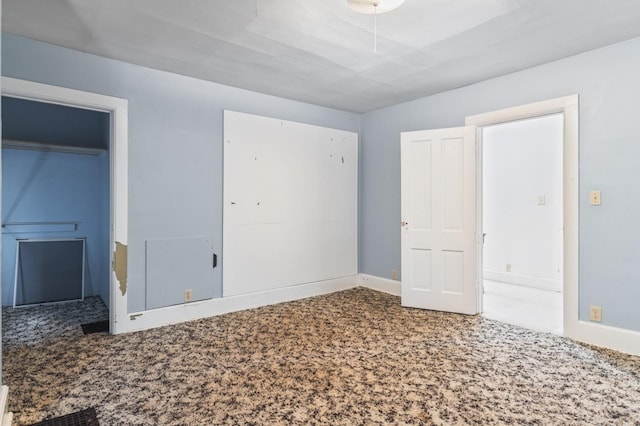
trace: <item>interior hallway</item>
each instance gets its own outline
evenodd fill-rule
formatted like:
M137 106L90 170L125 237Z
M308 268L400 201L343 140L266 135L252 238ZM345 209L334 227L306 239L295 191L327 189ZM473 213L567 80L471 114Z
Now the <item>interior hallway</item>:
M547 332L559 335L563 335L563 298L562 293L494 281L484 280L483 314L486 318L543 332Z

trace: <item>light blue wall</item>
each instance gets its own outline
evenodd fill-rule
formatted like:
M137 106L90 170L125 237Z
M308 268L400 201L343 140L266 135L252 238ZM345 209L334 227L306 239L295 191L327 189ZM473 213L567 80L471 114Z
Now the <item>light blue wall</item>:
M425 129L462 126L466 116L577 93L580 97L580 193L579 270L580 318L587 321L589 304L603 306L603 324L640 331L640 224L640 144L637 137L640 132L638 105L640 98L640 38L452 91L364 114L362 120L360 272L390 278L391 269L400 269L400 132ZM602 207L588 206L588 192L592 189L602 190Z
M105 181L108 185L108 170L100 166L109 155L91 156L63 153L2 149L2 223L29 222L79 222L76 232L32 232L26 229L20 233L2 233L2 299L5 305L12 304L16 248L16 239L25 238L72 238L85 237L87 259L85 279L85 295L100 295L108 304L109 269L108 211L103 201ZM38 227L38 231L48 231L52 227L44 225Z
M392 269L400 269L400 163L399 134L403 131L464 125L465 116L576 93L580 95L581 132L580 147L580 285L581 319L588 319L588 304L603 305L603 324L640 331L640 312L634 305L640 298L640 243L640 225L637 219L640 203L633 198L640 186L636 157L640 157L640 145L631 137L640 130L640 121L634 111L640 95L640 38L630 41L442 94L359 115L286 100L123 63L4 34L2 38L3 75L117 96L129 99L130 151L129 310L134 311L144 309L144 243L146 239L212 236L216 247L221 248L222 213L222 109L229 109L354 131L362 130L360 148L360 272L389 278ZM603 206L596 209L586 204L589 189L603 190ZM215 282L219 292L221 273L218 269Z
M3 75L129 99L129 256L128 260L129 312L145 309L145 240L212 236L218 254L222 256L222 166L223 110L227 109L356 132L360 131L360 115L279 98L128 64L6 34L2 36ZM221 268L217 268L215 279L216 295L221 295Z

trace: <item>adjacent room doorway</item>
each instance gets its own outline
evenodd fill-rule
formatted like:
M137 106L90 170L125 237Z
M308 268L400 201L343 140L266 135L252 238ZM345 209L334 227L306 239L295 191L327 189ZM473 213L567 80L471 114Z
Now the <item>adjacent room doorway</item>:
M466 127L407 132L401 133L401 209L402 305L412 307L470 314L482 313L484 308L483 215L483 128L556 114L562 116L561 172L562 236L560 270L562 293L562 334L570 338L580 334L578 290L578 209L579 205L578 174L578 95L573 95L466 117ZM546 202L545 194L536 194L535 202Z
M563 335L562 277L562 222L563 218L562 191L563 114L548 115L482 127L482 157L483 277L483 315L488 318L540 331Z

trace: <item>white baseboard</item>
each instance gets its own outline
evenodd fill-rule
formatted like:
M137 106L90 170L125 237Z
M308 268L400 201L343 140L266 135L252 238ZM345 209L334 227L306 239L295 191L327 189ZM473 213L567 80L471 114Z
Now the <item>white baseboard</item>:
M117 318L118 322L122 322L118 328L118 333L137 331L209 317L237 311L327 294L360 286L397 296L401 296L401 282L365 274L359 274L353 276L288 287L262 292L195 302L129 314L123 319ZM565 336L578 341L635 355L640 355L640 332L581 321L565 325Z
M401 283L397 281L370 275L364 274L359 274L359 282L361 286L374 290L391 294L397 296L401 296Z
M4 413L2 417L2 421L1 425L4 426L11 426L13 423L13 413L11 412L6 412L8 413Z
M5 426L11 426L13 418L13 413L8 411L8 401L9 395L8 397L9 390L8 386L2 385L0 388L0 425Z
M166 307L134 313L130 313L123 319L117 318L118 325L117 330L118 334L154 328L253 308L327 294L360 286L399 296L401 291L401 285L399 281L362 274L347 277L287 287L261 292L213 299Z
M585 343L615 350L633 355L640 356L640 332L599 324L583 321L578 321L575 323L565 325L565 336L572 339Z
M635 355L640 355L640 332L593 323L579 321L571 326L565 326L565 336L572 339L585 343L607 348ZM383 292L398 296L401 296L401 282L365 274L359 274L359 282L361 286L374 290Z
M8 400L9 396L8 395L9 389L7 385L2 385L0 388L0 414L8 412Z
M485 270L483 273L483 279L488 280L514 284L518 285L531 287L558 292L562 291L560 281L556 280L534 277L520 274L490 270Z
M285 287L267 291L235 296L212 299L177 305L134 313L130 313L124 318L117 318L118 327L116 327L116 334L144 330L238 311L332 293L356 287L360 284L359 275L352 276L306 284Z

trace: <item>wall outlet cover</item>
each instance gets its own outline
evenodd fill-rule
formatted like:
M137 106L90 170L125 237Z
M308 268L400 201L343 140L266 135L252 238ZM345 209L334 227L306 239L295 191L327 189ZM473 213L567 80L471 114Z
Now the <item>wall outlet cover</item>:
M591 321L600 322L602 321L602 308L599 306L592 306L594 305L590 306L590 319Z

